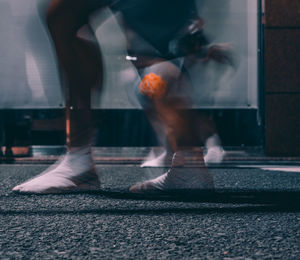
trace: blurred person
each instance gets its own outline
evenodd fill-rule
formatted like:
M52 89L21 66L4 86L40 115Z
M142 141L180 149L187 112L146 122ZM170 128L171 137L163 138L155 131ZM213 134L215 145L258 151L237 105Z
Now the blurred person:
M93 140L93 128L90 109L91 101L91 88L97 85L101 85L103 73L101 52L94 35L88 24L89 15L96 10L109 6L114 12L121 12L125 26L143 38L153 47L155 55L144 55L135 62L135 66L141 71L142 79L140 85L141 94L152 98L152 109L154 108L159 127L164 131L173 154L172 165L169 171L157 178L131 187L129 191L138 193L187 189L213 189L213 179L204 167L195 169L189 169L183 168L186 158L192 154L190 147L201 140L194 126L197 116L193 113L188 112L181 108L189 107L189 98L180 95L180 90L188 88L187 77L181 70L177 58L189 55L192 50L185 50L185 37L180 37L181 32L196 19L194 0L183 1L177 0L172 1L172 9L168 0L51 0L47 12L47 25L55 47L61 71L67 85L66 108L70 119L67 123L67 130L69 134L69 139L67 143L67 154L53 166L32 179L15 187L13 190L22 193L39 193L39 194L97 190L101 184L96 172L91 153L91 147ZM223 62L227 59L223 54L222 49L215 46L207 49L205 53L205 59L214 59ZM159 90L152 94L146 88L153 83L157 85ZM82 37L79 32L84 30L85 35L87 31L94 40L89 41ZM196 155L200 163L204 163L203 154L200 150Z
M233 58L231 55L231 47L225 44L213 45L209 45L209 41L203 32L204 22L196 13L189 23L184 24L173 40L169 44L169 61L178 67L177 78L184 73L187 80L189 77L186 72L188 68L199 62L205 63L211 60L221 63L225 63L233 66ZM146 113L156 133L159 143L163 148L162 153L156 154L155 149L152 149L149 154L141 165L141 167L157 167L169 165L170 160L174 153L165 132L164 123L159 120L153 99L155 98L153 91L157 91L161 96L162 92L157 88L151 90L151 95L141 91L136 91L139 102ZM216 163L220 163L223 159L225 153L222 147L220 138L217 133L216 128L213 121L206 112L199 112L194 123L194 128L198 129L201 142L205 147L205 153L204 160L206 164ZM168 66L166 62L140 69L141 64L140 60L146 60L145 54L154 53L153 48L146 42L140 39L139 35L127 28L124 32L128 39L128 45L129 59L132 60L142 78L151 75L151 71L155 71L163 78L168 76L164 74L164 67ZM166 92L160 98L161 102L165 103L170 101L177 93L177 99L185 100L189 105L180 109L191 109L194 98L191 88L186 86L191 84L186 81L185 85L181 83L176 85L168 83ZM137 44L140 47L136 48Z
M172 155L173 157L174 151L172 145L170 145L170 136L168 137L162 118L159 115L159 110L157 102L170 103L172 99L175 99L173 106L174 110L176 102L181 103L182 106L176 109L186 110L186 116L192 116L194 119L193 127L197 132L197 138L195 138L194 146L204 146L204 161L206 165L213 163L220 163L223 159L225 153L222 147L221 140L217 133L217 131L213 121L209 116L207 112L191 111L187 111L193 107L193 98L192 96L193 90L189 87L188 76L185 80L185 85L180 79L176 83L177 87L173 84L168 84L168 90L166 94L158 100L153 100L153 96L150 97L146 94L138 90L138 98L150 121L156 134L159 144L163 146L163 151L159 154L155 154L155 149L151 149L149 154L141 165L141 167L160 167L169 165ZM145 70L148 71L160 71L155 75L161 75L163 79L165 76L163 70L159 67L165 67L164 63L151 66ZM179 77L183 77L183 73L181 69ZM185 100L186 105L183 105L183 100ZM177 93L177 98L173 95ZM145 75L147 76L151 75L151 73ZM179 92L178 88L181 89Z
M141 167L159 167L169 165L171 157L174 153L170 144L170 137L167 136L164 127L163 128L164 123L158 115L157 100L152 100L154 99L152 91L150 96L141 91L137 91L138 100L139 100L151 123L156 133L159 144L163 146L163 151L159 154L155 153L155 149L151 149L149 154L141 165ZM187 116L193 116L194 120L193 128L195 128L198 133L194 145L199 145L204 146L204 161L206 165L214 163L220 163L223 159L225 153L222 147L221 140L218 134L214 123L207 112L191 112L186 111ZM190 86L189 78L186 74L186 67L183 65L179 66L180 72L178 76L182 78L185 74L185 83L178 79L175 86L172 84L168 84L168 89L162 98L160 96L160 102L166 103L170 103L172 99L175 99L174 103L180 100L182 107L177 109L186 110L192 109L194 100L193 95L193 91ZM157 74L161 75L164 79L164 71L160 68L166 65L162 63L154 65L143 70L145 75L145 71L160 71ZM183 100L185 100L186 105L183 105ZM201 140L197 142L197 138ZM186 57L181 59L187 59ZM151 75L151 73L147 75L146 76ZM141 84L139 86L140 89Z
M154 64L143 69L141 75L142 80L138 87L140 96L139 99L151 122L157 134L158 138L164 142L166 149L161 155L151 161L145 162L142 166L157 166L164 165L168 159L168 155L173 155L171 168L168 172L157 178L131 187L131 191L136 192L145 192L161 190L198 189L209 189L213 187L213 182L210 175L204 167L204 163L219 163L223 158L224 152L221 146L221 141L216 131L213 123L206 113L200 113L196 111L190 110L193 106L193 94L185 67L190 66L196 59L200 62L206 62L210 60L230 65L234 65L231 55L231 48L227 45L213 45L208 48L207 45L201 46L201 41L192 44L200 44L194 48L194 46L181 46L187 48L184 53L177 58ZM193 157L203 164L201 169L194 169L180 168L186 165L186 160ZM191 147L202 145L204 142L207 149L206 158L196 150Z

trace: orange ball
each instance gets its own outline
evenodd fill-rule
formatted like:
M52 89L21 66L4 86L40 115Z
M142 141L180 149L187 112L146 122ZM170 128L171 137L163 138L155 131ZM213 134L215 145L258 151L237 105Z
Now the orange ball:
M154 73L150 73L146 75L145 75L139 85L139 89L142 94L147 96L151 98L151 99L158 98L162 98L165 94L166 92L167 82L162 79L161 76L158 75Z

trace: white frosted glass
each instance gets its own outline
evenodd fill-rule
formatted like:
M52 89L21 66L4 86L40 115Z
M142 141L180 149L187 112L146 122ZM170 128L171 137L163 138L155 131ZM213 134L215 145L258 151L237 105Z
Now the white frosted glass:
M0 89L0 108L60 108L65 105L63 91L61 84L54 50L40 15L49 0L0 0ZM212 37L214 43L224 42L231 43L234 47L238 63L236 70L212 63L207 65L199 64L189 70L193 86L195 99L195 107L200 108L257 108L258 89L257 84L257 52L258 48L257 41L258 34L257 15L257 0L198 0L199 14L205 21L205 32ZM137 84L139 79L136 71L129 61L125 60L126 53L124 36L116 20L108 9L104 12L92 14L91 22L103 52L105 69L103 94L96 90L92 97L93 108L141 108L133 96L134 88ZM99 20L104 21L98 26Z

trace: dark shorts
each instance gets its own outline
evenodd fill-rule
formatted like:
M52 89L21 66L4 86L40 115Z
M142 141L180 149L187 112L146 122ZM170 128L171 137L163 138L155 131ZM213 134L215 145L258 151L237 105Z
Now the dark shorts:
M176 35L180 29L190 21L195 11L194 0L115 0L88 0L88 7L90 12L95 11L102 7L106 6L110 8L115 12L120 12L124 20L124 24L134 31L148 42L164 55L168 53L169 43Z
M93 12L106 6L109 7L111 6L113 1L111 0L87 0L88 10L89 12Z

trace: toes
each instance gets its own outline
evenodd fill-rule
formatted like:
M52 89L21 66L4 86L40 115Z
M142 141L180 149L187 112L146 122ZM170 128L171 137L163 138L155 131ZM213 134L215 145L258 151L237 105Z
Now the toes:
M146 181L146 182L139 184L137 184L129 188L129 191L132 193L141 194L150 193L154 193L158 191L160 191L162 190L158 188L160 187L156 187L155 184L150 181Z
M147 186L150 186L146 184L148 183L141 183L143 184L138 184L131 187L130 187L129 191L132 193L136 193L141 194L145 192L145 191L149 191L149 187Z
M19 185L15 186L12 190L12 191L17 192L19 192L21 190L21 186Z
M129 191L132 193L142 193L141 190L141 185L135 185L131 187L130 186Z

